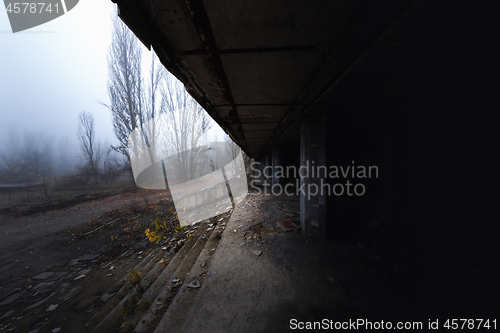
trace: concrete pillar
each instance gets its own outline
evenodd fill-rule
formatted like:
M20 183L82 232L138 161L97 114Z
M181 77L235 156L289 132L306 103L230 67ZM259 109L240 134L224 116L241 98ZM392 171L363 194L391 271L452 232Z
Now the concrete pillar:
M255 185L256 176L255 171L256 162L254 158L249 158L247 169L247 181L249 185Z
M262 168L262 172L265 179L266 184L268 181L272 176L272 168L270 153L266 153L263 159L263 162L261 166Z
M326 146L326 116L306 118L302 123L301 129L300 162L300 196L301 228L306 238L312 238L322 240L326 239L326 197L329 193L323 190L323 184L327 181L318 177L317 166L326 166L325 154Z
M398 209L398 202L401 198L401 194L398 191L398 178L401 179L401 175L397 175L400 171L397 165L401 146L399 131L400 124L398 124L400 111L399 106L400 97L396 95L390 95L388 100L381 111L380 124L378 127L377 140L377 155L378 159L377 163L380 171L378 182L378 218L386 223L391 224L396 223L397 219L395 215Z
M278 170L280 166L280 147L276 145L272 147L272 186L281 184L280 183L280 179L278 174Z

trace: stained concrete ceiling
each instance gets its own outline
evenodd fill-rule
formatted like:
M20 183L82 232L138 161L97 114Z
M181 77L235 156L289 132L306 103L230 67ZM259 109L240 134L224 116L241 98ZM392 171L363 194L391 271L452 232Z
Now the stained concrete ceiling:
M424 81L465 64L471 59L493 48L498 48L499 31L494 4L423 1L385 1L381 2L346 0L341 1L243 0L111 0L118 5L120 17L148 48L153 48L166 68L182 81L189 92L252 158L270 150L271 145L299 141L301 120L305 117L328 113L340 120L362 110L366 110L379 100L415 83Z

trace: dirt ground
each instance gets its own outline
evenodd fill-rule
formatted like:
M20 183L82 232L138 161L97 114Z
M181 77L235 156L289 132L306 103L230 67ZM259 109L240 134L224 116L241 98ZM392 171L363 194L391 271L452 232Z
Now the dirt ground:
M2 315L14 309L17 305L27 307L23 302L9 302L9 297L14 297L17 291L29 289L35 281L32 278L45 271L60 272L68 268L68 263L85 255L99 255L95 264L112 259L122 253L129 244L144 241L144 229L151 225L151 218L147 217L161 210L166 211L173 211L173 205L168 190L148 190L130 187L125 187L82 192L65 193L63 198L40 199L40 196L31 201L9 200L9 194L1 192L0 235L0 306Z
M210 255L210 260L193 254L176 242L189 230L175 231L175 212L169 192L126 187L110 189L107 193L97 191L84 197L73 193L83 201L61 209L61 202L45 202L2 211L0 218L0 330L8 332L86 332L109 332L110 325L99 327L104 313L114 321L126 316L111 310L149 312L152 299L139 300L128 308L118 303L130 289L128 268L133 267L142 272L145 286L158 286L156 277L180 272L178 276L198 277L203 284L197 293L180 291L161 301L175 306L149 323L147 331L164 332L164 327L175 325L174 332L289 332L292 317L304 322L327 318L342 321L359 318L375 321L408 321L458 316L495 307L475 302L462 293L468 274L444 274L445 270L432 270L433 275L428 275L430 263L421 264L413 258L418 251L380 227L360 238L340 237L324 243L310 242L303 237L300 230L284 231L278 222L289 220L299 225L300 210L298 198L285 196L273 197L252 193L231 212L223 215L221 224L227 225L215 244L201 254ZM181 247L177 254L184 257L181 266L166 266L178 259L174 250L164 244L152 244L145 236L145 229L151 228L155 217L167 221L174 231L174 243ZM492 278L484 274L485 286L493 285ZM201 233L209 226L206 221L195 232ZM135 327L124 321L126 329ZM129 331L119 326L116 332ZM185 316L178 318L171 313ZM48 277L37 275L44 272Z

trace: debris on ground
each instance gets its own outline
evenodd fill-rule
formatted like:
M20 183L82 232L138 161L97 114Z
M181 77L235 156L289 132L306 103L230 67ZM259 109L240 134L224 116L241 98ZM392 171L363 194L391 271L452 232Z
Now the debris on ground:
M252 253L253 253L257 256L260 256L262 252L263 251L257 250L253 250Z
M279 226L285 231L291 231L296 229L300 229L298 226L289 220L279 220L281 221L277 221L278 226Z
M55 310L58 306L58 304L53 304L49 306L46 310L46 312L50 312Z
M188 287L193 288L200 288L200 286L201 286L199 281L197 280L193 281L192 283L188 284Z

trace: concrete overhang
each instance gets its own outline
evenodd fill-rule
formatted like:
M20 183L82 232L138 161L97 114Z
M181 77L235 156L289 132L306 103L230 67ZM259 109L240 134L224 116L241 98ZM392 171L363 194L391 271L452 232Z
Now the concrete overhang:
M269 150L272 145L297 142L300 136L300 125L303 118L328 113L332 119L346 119L359 112L369 111L371 105L402 89L463 65L470 59L498 47L498 28L494 4L484 4L450 3L426 1L386 1L380 2L347 0L339 1L199 0L111 0L118 5L119 16L149 49L153 48L165 67L183 82L189 92L249 156L256 157Z

